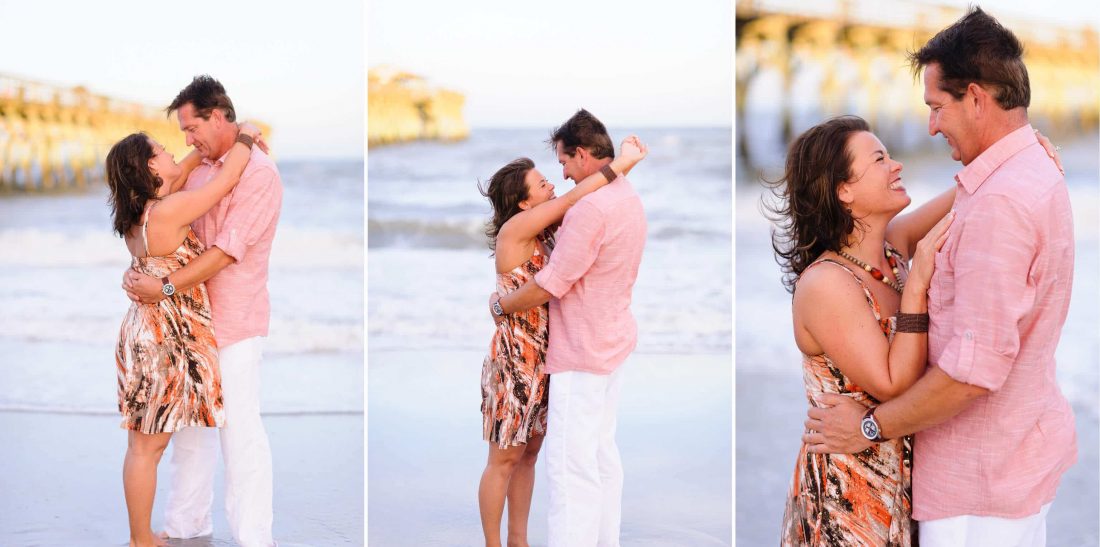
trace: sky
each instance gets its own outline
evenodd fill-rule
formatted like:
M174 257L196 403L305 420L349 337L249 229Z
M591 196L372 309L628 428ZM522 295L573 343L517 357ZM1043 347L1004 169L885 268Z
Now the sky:
M255 118L273 126L269 141L278 159L362 158L364 145L365 99L363 9L360 0L312 0L307 7L299 2L265 2L257 0L162 2L115 0L104 2L61 0L39 2L0 0L0 15L4 23L0 38L0 74L65 86L83 85L94 92L163 108L196 74L209 73L224 84L241 119Z
M367 66L388 65L421 75L434 84L466 94L465 120L473 127L555 127L580 107L587 108L610 126L730 126L733 104L733 0L683 0L675 2L620 2L563 0L552 2L485 0L474 3L445 0L372 0L367 6Z

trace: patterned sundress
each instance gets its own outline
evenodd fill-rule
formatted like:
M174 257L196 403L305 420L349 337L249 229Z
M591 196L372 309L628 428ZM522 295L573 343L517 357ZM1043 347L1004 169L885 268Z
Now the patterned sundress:
M190 426L220 427L225 423L216 344L212 328L211 310L205 286L201 283L190 289L180 290L156 304L132 303L122 323L116 350L119 410L123 418L120 427L148 434L171 432ZM166 256L148 256L146 229L150 207L141 229L146 257L133 257L132 269L157 278L162 278L181 268L203 252L204 246L190 230L178 249Z
M501 449L524 444L534 435L545 435L549 392L549 376L543 373L548 339L549 305L544 304L524 311L510 314L497 327L491 342L488 355L483 362L481 387L483 423L483 439L497 444ZM543 268L549 257L536 246L536 250L529 260L507 273L497 274L497 292L503 296L521 287ZM549 253L554 244L553 232L546 230L538 238Z
M786 546L875 546L908 547L917 545L917 527L911 519L912 438L908 436L878 443L858 454L810 454L805 443L801 446L789 491L783 522L781 545ZM844 394L866 406L877 405L878 401L846 377L826 354L803 357L803 376L808 399L812 406L819 406L817 396L823 393ZM822 259L806 268L829 263L847 270L860 285L885 336L891 341L895 331L895 317L883 318L877 300L859 276L844 264L830 259ZM898 260L899 269L905 269L905 260Z

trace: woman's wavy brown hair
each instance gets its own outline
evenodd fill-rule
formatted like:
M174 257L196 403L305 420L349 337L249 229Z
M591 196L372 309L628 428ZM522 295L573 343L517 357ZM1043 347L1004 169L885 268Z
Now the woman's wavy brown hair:
M155 194L164 181L158 176L153 174L148 162L154 155L154 151L147 135L139 132L129 135L114 145L107 154L105 170L110 193L109 202L112 206L112 212L114 231L121 237L125 237L132 227L140 222L141 216L148 201L158 199Z
M768 218L777 225L772 229L772 245L778 262L784 273L783 284L792 295L798 277L816 258L826 251L838 252L860 223L838 198L838 186L852 178L852 158L847 148L848 139L855 133L871 130L866 121L856 116L840 116L826 121L802 133L789 145L783 177L777 181L764 181L776 199L774 203L764 203Z
M521 211L519 203L529 198L525 178L528 172L535 167L532 160L524 157L512 161L500 169L490 177L487 188L483 188L479 182L478 186L479 192L484 196L488 198L493 208L493 218L486 223L485 233L487 237L489 248L495 252L497 235L502 226L513 216Z

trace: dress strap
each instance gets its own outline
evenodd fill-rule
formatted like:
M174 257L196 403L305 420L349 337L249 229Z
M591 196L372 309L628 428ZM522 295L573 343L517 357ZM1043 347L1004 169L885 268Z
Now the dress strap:
M876 298L863 280L850 268L846 265L833 259L825 258L814 262L805 268L802 273L819 264L824 263L831 263L845 270L852 276L862 289L877 321L883 323L880 308Z
M147 208L143 216L142 231L142 238L145 251L145 256L149 257L150 255L147 238L147 226L149 219L151 211L156 204L156 201L152 201Z

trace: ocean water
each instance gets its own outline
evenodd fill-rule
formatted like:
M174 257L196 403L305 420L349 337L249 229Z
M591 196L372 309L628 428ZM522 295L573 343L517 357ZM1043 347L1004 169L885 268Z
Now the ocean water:
M495 284L493 264L482 230L491 210L487 200L479 194L477 186L507 162L519 156L530 157L561 195L574 185L563 178L555 156L545 143L546 130L481 130L460 144L416 143L371 150L368 164L369 335L371 350L413 348L486 349L494 326L487 320L487 298ZM631 308L639 324L638 351L650 353L729 353L731 346L731 164L730 129L634 129L651 151L629 176L644 203L649 233ZM611 128L612 137L620 140L628 134L626 129Z
M104 414L117 413L116 386L113 353L119 326L129 304L120 287L123 272L131 263L124 243L112 233L106 185L97 185L87 192L49 195L4 195L0 201L0 326L0 410ZM265 345L262 397L264 413L361 413L363 409L363 204L364 187L361 161L279 161L284 188L283 208L271 256L269 287L272 304L270 333Z

